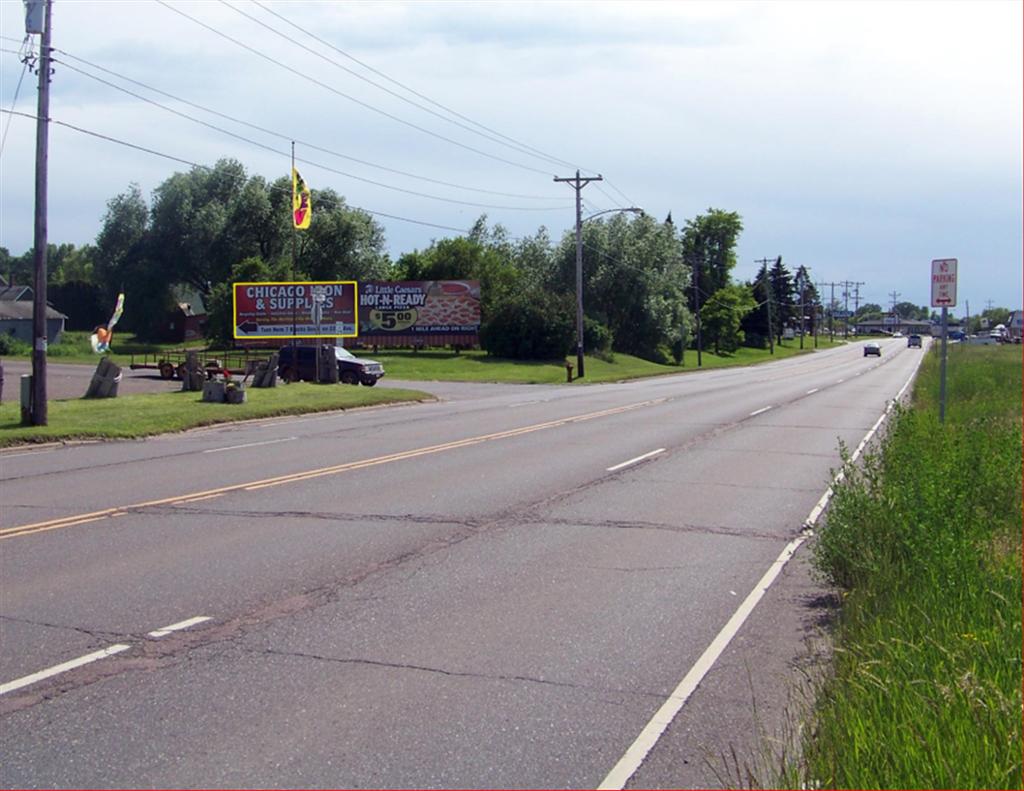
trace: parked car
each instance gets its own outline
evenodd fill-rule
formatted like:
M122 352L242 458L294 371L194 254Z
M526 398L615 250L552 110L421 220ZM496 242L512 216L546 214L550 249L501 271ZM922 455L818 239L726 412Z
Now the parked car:
M311 345L298 345L294 347L289 345L279 348L278 374L284 381L316 381L316 347ZM341 382L354 385L362 384L372 388L385 373L382 364L373 360L357 358L345 348L325 346L332 349L338 362L339 378Z
M913 334L908 337L908 348L922 348L922 339L920 335Z
M872 341L865 344L863 348L863 352L864 356L874 355L881 357L881 347L879 343L874 341Z

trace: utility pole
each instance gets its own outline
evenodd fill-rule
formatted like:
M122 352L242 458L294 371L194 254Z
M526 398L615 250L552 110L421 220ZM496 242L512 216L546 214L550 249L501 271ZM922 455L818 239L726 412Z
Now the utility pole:
M553 181L568 183L573 186L576 196L576 281L577 303L577 378L585 375L584 365L583 316L582 243L582 212L581 189L592 181L603 181L602 176L590 177L581 177L578 169L575 176L565 178L555 177ZM698 317L698 366L700 363L699 338L699 314Z
M42 33L38 83L34 241L34 291L33 314L32 389L30 416L32 425L48 425L46 376L47 328L46 314L47 300L47 182L50 67L51 61L51 34L52 0L45 0L45 13Z
M859 304L860 300L859 291L860 286L865 285L865 282L861 281L857 281L855 282L851 282L851 284L854 288L854 313L856 314L859 309Z
M759 263L764 267L765 273L764 283L766 296L766 302L768 321L768 334L770 354L774 356L774 341L772 329L771 308L772 288L771 290L769 271L767 266L769 259L764 258L759 260L755 260L755 263Z
M820 287L829 286L831 290L830 294L829 309L829 323L830 341L834 342L834 321L835 299L835 287L843 284L834 282L816 282L815 286Z
M899 296L901 296L900 292L894 291L888 293L891 300L891 313L893 321L892 323L894 327L899 328L899 317L896 310L896 306Z
M844 302L844 313L846 317L844 321L844 339L848 339L849 335L849 323L850 319L849 312L849 295L850 297L849 287L853 284L849 281L843 281L843 290L842 294Z
M692 282L694 298L696 323L696 337L697 363L698 367L702 367L702 344L700 307L699 272L699 260L693 261L692 276Z

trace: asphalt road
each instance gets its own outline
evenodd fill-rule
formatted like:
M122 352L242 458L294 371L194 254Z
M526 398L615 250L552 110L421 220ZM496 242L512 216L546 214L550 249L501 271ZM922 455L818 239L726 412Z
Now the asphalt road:
M589 387L451 386L437 403L253 422L145 440L0 452L0 784L6 787L607 787L705 787L744 782L735 775L757 762L760 738L780 735L790 694L816 657L814 640L828 611L827 595L810 580L801 529L829 486L841 442L855 449L916 371L922 352L885 340L882 358L864 358L858 345L760 366Z

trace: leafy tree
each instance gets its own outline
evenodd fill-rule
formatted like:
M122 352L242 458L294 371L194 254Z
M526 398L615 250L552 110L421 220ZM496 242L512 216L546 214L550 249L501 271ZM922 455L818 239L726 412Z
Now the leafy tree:
M930 312L929 307L917 306L912 303L904 301L896 303L894 310L897 315L903 319L922 320L928 320Z
M225 345L233 344L233 282L254 282L286 280L289 276L286 268L287 264L282 258L271 264L256 255L241 261L234 266L229 279L214 286L206 300L207 315L206 334L209 339Z
M400 279L421 280L467 279L479 280L481 287L481 308L482 320L485 324L499 307L514 293L519 290L519 272L501 250L488 244L478 235L476 239L469 237L448 238L433 242L427 250L403 255L396 264L394 275Z
M767 263L763 263L754 280L747 285L755 301L755 306L741 319L741 328L744 334L744 345L754 348L767 348L774 323L778 319L769 313L770 308L769 299L772 295L771 284Z
M344 199L331 189L312 191L313 214L310 229L299 234L299 251L297 261L299 270L312 280L372 280L386 278L390 271L390 261L385 251L385 238L383 228L366 212L349 208Z
M814 333L817 316L816 308L820 302L820 298L809 271L802 264L797 270L794 279L794 286L796 290L794 294L794 307L796 314L797 328L803 327L804 331L810 334Z
M167 312L173 305L170 282L159 268L154 265L151 253L152 242L149 236L149 212L138 185L133 183L126 192L114 197L108 202L101 229L96 241L93 268L94 280L102 290L104 303L113 308L118 293L123 287L126 298L123 326L146 338L155 338Z
M686 306L686 289L690 272L683 260L681 245L672 224L658 222L647 215L631 218L621 214L588 222L584 227L583 240L584 307L587 317L604 325L608 331L612 349L665 363L672 354L671 349L688 325L690 315ZM553 289L575 295L576 248L574 231L565 234L556 254L557 262Z
M698 280L703 300L730 283L731 272L736 263L735 252L736 241L743 228L739 213L709 208L707 213L687 221L682 232L683 255L688 265L698 270Z
M705 339L713 345L715 354L735 352L744 342L744 334L741 328L742 319L754 308L756 303L749 286L742 284L730 284L718 289L706 303L701 306L702 332Z

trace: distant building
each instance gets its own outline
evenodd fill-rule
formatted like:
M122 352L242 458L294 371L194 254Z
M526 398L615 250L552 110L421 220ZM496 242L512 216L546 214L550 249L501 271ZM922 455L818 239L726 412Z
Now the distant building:
M884 334L891 334L899 331L905 335L916 334L930 334L932 330L932 322L928 320L907 319L888 316L882 319L860 321L856 323L855 327L857 335Z
M10 336L31 345L33 341L33 306L34 292L30 286L0 286L0 334ZM46 335L49 343L58 343L63 332L67 319L66 315L47 305L46 310Z

